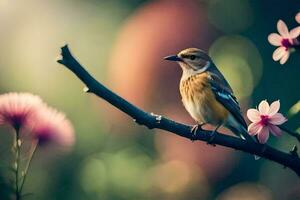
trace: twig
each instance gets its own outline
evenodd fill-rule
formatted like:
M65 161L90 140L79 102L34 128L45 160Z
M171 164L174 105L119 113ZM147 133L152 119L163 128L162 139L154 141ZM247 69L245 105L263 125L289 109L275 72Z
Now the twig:
M34 141L31 147L33 149L31 149L29 158L26 165L25 169L22 173L22 178L24 179L22 179L19 191L19 192L22 196L22 192L24 185L24 184L26 180L29 168L32 162L32 160L36 152L38 145L38 141Z
M278 126L284 131L290 135L294 137L298 140L299 143L300 141L300 134L296 132L292 131L285 126L283 125Z
M154 128L165 130L176 134L177 135L193 140L210 141L212 132L200 129L198 129L196 135L190 133L192 127L187 125L176 122L162 116L146 112L133 105L104 86L91 76L78 62L72 55L67 45L66 45L61 48L62 59L57 62L65 66L70 70L85 84L87 89L86 92L93 93L99 97L102 98L108 102L134 119L138 124L143 125L151 129ZM300 177L300 161L299 157L278 150L267 145L263 145L254 143L250 143L246 141L236 137L225 135L220 133L215 135L212 142L214 144L220 145L252 154L271 160L291 169Z
M20 200L21 198L19 190L19 178L20 162L21 145L21 142L19 132L20 129L19 128L15 128L16 132L15 137L15 146L16 150L15 167L15 192L16 200Z

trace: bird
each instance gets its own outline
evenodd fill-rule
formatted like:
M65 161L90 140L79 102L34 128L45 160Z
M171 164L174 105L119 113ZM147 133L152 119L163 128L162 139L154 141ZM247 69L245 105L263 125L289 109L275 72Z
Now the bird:
M241 138L250 142L256 142L255 138L250 136L247 131L247 125L242 115L239 104L236 97L234 95L231 87L225 78L216 66L209 55L203 50L196 48L189 48L181 51L177 54L164 57L165 60L177 62L180 66L182 70L182 74L179 86L179 90L181 95L182 101L185 108L191 116L197 123L191 130L191 133L196 134L198 128L202 129L202 125L209 124L216 126L212 133L212 136L208 143L212 142L219 128L223 126L227 128L236 135Z

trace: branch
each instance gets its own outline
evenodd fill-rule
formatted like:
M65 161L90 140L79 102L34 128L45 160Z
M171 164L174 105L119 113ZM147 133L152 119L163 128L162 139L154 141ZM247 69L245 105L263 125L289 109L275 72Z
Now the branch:
M65 45L61 50L62 59L57 61L59 63L63 65L73 72L87 87L86 92L92 93L105 100L134 119L139 125L144 125L150 129L155 128L168 131L180 136L193 140L199 140L213 143L252 154L271 160L291 169L300 177L300 159L295 152L293 153L286 153L278 150L267 145L263 145L254 143L250 143L245 140L236 137L225 135L220 133L212 137L212 131L198 129L196 135L191 134L191 128L193 127L176 122L162 116L151 113L148 113L142 110L130 103L107 88L100 83L87 72L77 61L72 55L67 45Z
M279 129L281 129L285 132L289 134L291 136L295 137L298 141L299 143L300 141L300 134L295 131L292 131L285 126L283 125L278 126L281 128Z

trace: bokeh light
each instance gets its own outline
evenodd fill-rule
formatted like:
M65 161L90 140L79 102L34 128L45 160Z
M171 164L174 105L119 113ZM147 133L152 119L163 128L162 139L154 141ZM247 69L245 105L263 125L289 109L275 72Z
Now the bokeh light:
M115 152L114 154L110 153L103 153L95 155L89 157L82 163L81 172L79 177L80 179L81 185L85 192L90 195L96 195L100 198L108 198L112 195L110 193L112 188L121 196L128 198L136 195L140 195L145 192L150 188L151 184L146 172L151 166L151 159L142 152L135 148L128 148Z
M101 195L107 186L107 170L104 163L101 160L93 158L88 158L83 165L83 167L81 172L80 177L81 184L84 190L88 193L99 193L99 197Z
M210 189L208 182L202 171L197 166L178 160L169 160L171 161L163 162L158 164L150 170L150 179L153 185L152 191L159 191L156 198L165 199L174 199L198 198L202 199L207 197ZM200 185L202 187L196 187Z
M224 75L232 87L238 99L242 99L247 97L251 95L254 88L259 82L262 74L262 60L260 54L257 49L255 45L248 39L244 37L240 36L232 35L234 36L224 36L219 38L214 42L210 48L209 53L213 59L216 65Z
M269 189L261 185L254 184L250 183L241 183L239 184L234 186L230 188L221 194L220 195L217 199L218 200L271 200L272 198Z
M224 32L229 33L234 33L244 31L252 25L254 21L254 13L249 0L225 0L227 1L219 0L209 0L208 3L208 12L209 12L208 16L210 21L215 27Z

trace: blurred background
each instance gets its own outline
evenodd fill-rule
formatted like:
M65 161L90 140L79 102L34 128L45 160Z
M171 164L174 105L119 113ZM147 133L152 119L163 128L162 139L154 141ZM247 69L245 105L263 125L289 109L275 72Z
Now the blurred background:
M231 200L267 200L300 199L300 186L299 177L292 171L265 159L254 161L253 156L220 146L213 147L201 142L193 142L166 132L148 129L137 125L129 118L104 101L82 91L83 85L76 77L62 66L56 63L62 45L68 43L71 50L80 62L101 82L128 100L147 111L161 114L183 123L194 123L182 106L178 89L181 70L176 64L163 61L162 57L175 53L187 47L196 47L206 50L229 81L245 112L250 107L255 107L262 100L266 99L270 102L281 99L281 112L287 116L289 110L299 99L299 54L293 54L284 66L272 60L272 53L276 49L267 42L267 35L277 31L276 24L279 19L284 20L290 28L297 26L294 17L300 8L300 2L296 0L225 0L113 0L109 1L101 0L0 0L0 92L29 92L39 95L52 106L64 111L71 120L76 130L76 144L70 153L57 156L50 160L45 159L44 152L39 152L32 164L25 187L25 193L32 193L25 199L120 200L162 199L167 200L206 199ZM287 134L278 139L272 136L268 143L287 152L298 142ZM2 170L0 174L0 199L5 199L5 182L7 173ZM290 118L287 124L294 131L299 125L299 113ZM1 163L5 162L8 143L0 147ZM4 132L0 137L9 137Z

